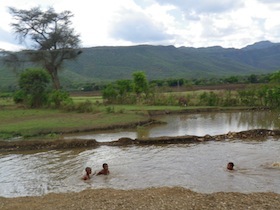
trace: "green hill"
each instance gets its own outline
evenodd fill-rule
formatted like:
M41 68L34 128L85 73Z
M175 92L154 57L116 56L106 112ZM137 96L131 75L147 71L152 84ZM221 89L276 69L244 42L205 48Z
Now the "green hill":
M65 69L61 72L61 79L64 84L72 83L77 83L103 81L111 81L119 79L126 79L131 78L132 73L136 71L144 71L149 79L180 78L192 79L196 78L225 77L237 75L245 75L266 73L270 73L280 69L280 44L264 41L253 44L241 49L227 48L223 48L218 46L202 48L183 47L177 48L173 46L157 46L145 45L122 47L101 47L83 48L82 53L76 61L69 61L64 65ZM0 88L7 87L15 82L15 76L2 65L0 63Z
M280 69L280 44L276 44L269 42L261 42L241 49L235 49L231 48L227 49L221 47L193 48L184 47L176 48L173 46L151 46L147 45L123 47L101 47L85 48L78 60L74 62L70 62L66 65L68 69L82 75L95 79L108 80L112 80L130 78L132 73L140 70L146 72L148 79L177 78L179 77L186 78L199 78L218 77L236 75L243 75L265 73L273 72Z

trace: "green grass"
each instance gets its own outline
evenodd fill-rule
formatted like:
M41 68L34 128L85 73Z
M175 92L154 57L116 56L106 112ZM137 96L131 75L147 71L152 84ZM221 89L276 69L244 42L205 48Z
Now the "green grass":
M134 105L110 105L106 106L102 104L103 101L101 96L73 96L72 98L75 104L86 102L87 100L92 102L94 111L87 113L68 112L52 109L27 109L19 108L16 106L11 98L0 98L0 139L8 138L19 135L20 136L34 136L43 134L47 134L69 132L75 132L84 130L97 129L123 124L129 124L146 120L150 117L147 114L148 111L181 111L186 110L211 109L219 108L220 107L208 106L160 106ZM188 92L174 93L163 93L166 94L178 94L182 95L187 94L196 94L200 92L189 91ZM221 109L232 109L232 107L225 107Z
M41 134L65 132L97 128L129 123L146 120L148 118L143 115L139 115L135 113L115 113L109 114L102 112L96 114L88 113L76 113L64 112L56 110L52 110L38 109L35 110L31 109L17 109L15 110L0 110L0 139L2 135L2 137L18 135L25 136L32 136Z
M87 101L87 100L93 103L100 102L98 103L103 103L103 99L102 96L72 96L74 97L70 97L72 98L74 103L79 103Z
M173 111L189 109L197 108L199 107L191 107L173 106L158 106L140 105L108 105L107 107L113 107L115 111L115 112L119 112L123 110L124 111L150 111L157 110L161 111L168 110ZM107 109L106 108L106 106L102 107L99 108L103 109Z
M9 106L14 105L14 102L12 97L0 97L0 107L3 106Z

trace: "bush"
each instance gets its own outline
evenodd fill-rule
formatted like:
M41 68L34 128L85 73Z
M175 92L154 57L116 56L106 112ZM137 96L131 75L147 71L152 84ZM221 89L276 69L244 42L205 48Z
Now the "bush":
M109 113L114 113L115 111L114 107L112 106L107 106L106 108L106 112Z
M93 110L93 103L91 101L87 100L85 102L79 103L76 107L76 111L80 113L85 113L94 111Z
M63 101L60 107L62 110L67 111L75 111L76 108L74 103L72 99L71 98L67 98L69 99Z
M49 98L48 98L50 106L53 104L54 104L55 108L60 108L60 107L62 103L62 102L72 99L69 97L69 93L66 92L61 90L56 90L52 91L49 95Z
M218 95L215 93L211 91L210 93L205 92L201 94L199 98L200 98L200 105L213 106L218 106L220 101Z
M21 90L19 90L15 92L13 98L14 102L17 104L23 103L25 98L25 93Z
M111 103L115 101L117 97L118 93L117 92L113 86L114 85L109 84L111 85L109 85L103 90L102 94L104 101L105 99L107 103Z
M21 73L19 81L19 85L21 92L21 93L18 93L16 100L21 101L22 94L23 94L23 98L24 100L22 102L32 108L37 108L41 107L47 103L47 88L49 81L50 83L50 78L48 74L45 70L41 69L27 69L22 73Z

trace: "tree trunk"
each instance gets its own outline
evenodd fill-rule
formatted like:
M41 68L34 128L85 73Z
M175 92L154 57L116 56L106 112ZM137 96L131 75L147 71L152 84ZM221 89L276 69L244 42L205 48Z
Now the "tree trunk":
M60 83L57 73L54 75L53 81L53 85L54 89L58 90L61 89Z
M60 82L58 76L58 72L56 68L53 68L51 71L50 69L48 70L51 76L52 81L53 85L53 87L56 91L57 90L61 89Z

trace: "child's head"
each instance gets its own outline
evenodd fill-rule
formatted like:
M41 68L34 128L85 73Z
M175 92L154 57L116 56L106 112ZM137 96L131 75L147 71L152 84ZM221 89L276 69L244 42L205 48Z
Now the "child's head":
M227 165L227 169L229 170L233 170L234 164L233 162L229 162Z
M92 172L92 171L90 167L86 167L85 170L87 174L91 174Z
M104 169L108 169L108 164L106 163L104 163L103 166Z

